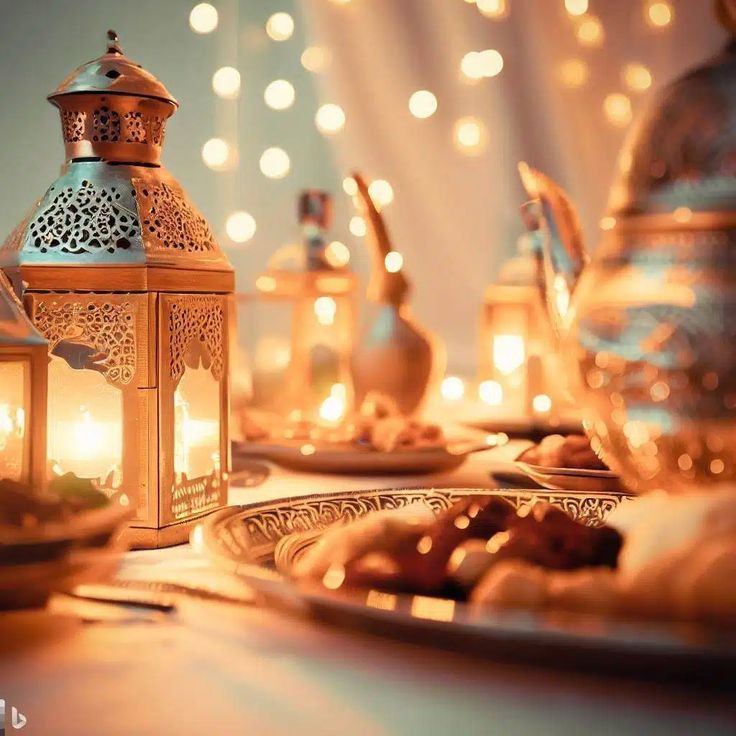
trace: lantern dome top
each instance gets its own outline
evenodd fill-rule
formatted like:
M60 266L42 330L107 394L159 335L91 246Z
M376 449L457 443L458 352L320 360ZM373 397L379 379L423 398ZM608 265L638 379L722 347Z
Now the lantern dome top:
M60 107L60 97L76 94L99 94L122 95L153 99L168 103L176 108L179 104L164 85L151 73L125 55L120 45L117 33L110 29L107 33L107 48L105 53L99 57L82 65L68 75L48 98L53 103Z
M670 214L679 209L689 217L690 213L723 214L736 211L736 85L736 41L733 37L720 53L700 66L689 71L664 88L654 103L633 128L624 145L618 163L618 177L610 192L609 211L619 220L628 216Z
M175 178L160 164L166 123L178 105L163 84L124 55L114 32L109 30L106 54L74 71L49 98L60 111L66 161L60 175L0 247L0 268L21 269L21 277L34 289L112 290L119 288L150 290L155 282L163 290L203 291L232 288L233 270L207 222ZM116 266L114 271L99 267ZM66 271L58 267L74 266ZM211 272L207 278L201 272Z
M42 345L47 342L36 329L27 316L21 303L14 293L11 283L1 270L0 273L0 346Z

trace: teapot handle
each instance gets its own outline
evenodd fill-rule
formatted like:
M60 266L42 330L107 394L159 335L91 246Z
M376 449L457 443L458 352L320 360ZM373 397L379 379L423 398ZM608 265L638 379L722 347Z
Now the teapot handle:
M559 338L566 333L571 319L570 301L580 275L588 263L589 259L583 240L580 222L575 209L565 191L546 175L521 162L518 167L525 190L532 201L523 207L525 225L531 231L539 230L542 236L543 256L543 284L546 303L553 327Z

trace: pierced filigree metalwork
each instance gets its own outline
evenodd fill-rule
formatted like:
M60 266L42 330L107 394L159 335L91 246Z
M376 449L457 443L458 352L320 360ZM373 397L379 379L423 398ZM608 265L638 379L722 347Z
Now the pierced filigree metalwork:
M118 112L104 106L93 111L93 129L92 140L96 142L115 142L120 140L120 132L121 128L120 121L120 116Z
M65 142L78 142L84 140L86 115L85 111L67 110L62 110L61 113L63 138Z
M351 521L375 511L399 508L417 503L426 504L436 513L446 510L460 499L468 496L491 494L498 495L517 507L535 500L546 502L561 508L578 521L594 526L601 525L612 510L631 497L624 493L597 493L589 495L559 491L496 490L482 489L410 489L359 491L294 498L254 505L248 508L234 509L225 521L216 525L218 542L230 557L247 561L272 559L274 547L282 538L292 534L322 529L337 521Z
M113 254L119 249L128 249L140 234L136 213L130 211L121 205L121 190L118 186L98 187L83 179L78 189L68 185L59 190L49 204L34 217L29 228L29 246L43 253L55 250L71 254L108 252Z
M50 352L63 340L72 340L86 344L105 356L103 360L96 360L94 366L103 368L107 380L127 385L134 379L137 361L136 338L136 304L127 301L111 303L102 295L98 301L81 300L75 301L38 300L34 315L34 324L47 339Z
M146 247L150 249L205 253L217 250L214 237L205 219L188 199L183 192L165 182L153 185L142 180L137 179L133 181L137 196Z
M171 299L169 315L170 357L170 367L171 375L175 382L179 381L183 375L186 367L185 356L193 341L198 341L206 351L211 361L210 369L214 378L219 381L223 377L224 355L224 307L222 298L218 296L181 295Z

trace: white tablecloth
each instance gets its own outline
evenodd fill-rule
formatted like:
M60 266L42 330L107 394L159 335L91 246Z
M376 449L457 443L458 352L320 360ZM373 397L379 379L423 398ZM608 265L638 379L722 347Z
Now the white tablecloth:
M23 733L62 736L177 734L264 736L271 734L335 734L355 736L366 734L459 735L474 734L576 734L599 733L688 735L736 733L736 709L731 696L672 685L648 685L609 678L493 663L331 628L258 607L182 597L175 613L139 616L122 613L111 620L83 624L78 616L48 611L20 612L0 615L0 696L29 718ZM488 469L497 469L519 447L476 455L452 474L421 478L344 478L286 473L277 469L262 487L232 490L231 503L340 489L429 485L488 486ZM128 553L122 572L123 577L218 582L219 576L186 545L166 550Z

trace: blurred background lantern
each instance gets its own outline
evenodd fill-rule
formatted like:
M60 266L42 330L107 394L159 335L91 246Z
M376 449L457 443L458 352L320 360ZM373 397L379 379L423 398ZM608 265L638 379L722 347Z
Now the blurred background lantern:
M45 487L47 367L48 360L47 343L28 319L7 278L0 270L0 480L10 480L28 486L35 493Z
M538 232L532 229L517 240L517 255L505 263L501 268L498 281L487 288L481 314L478 397L485 405L494 408L487 415L500 419L515 417L528 419L534 424L555 426L559 421L560 412L568 409L564 397L559 362L541 290L541 245ZM527 219L532 214L525 212Z
M60 110L67 163L58 179L0 249L0 265L28 285L25 298L31 318L49 344L48 459L54 473L94 479L105 493L126 495L136 511L129 537L135 546L155 546L183 542L194 519L226 502L226 473L229 461L227 364L228 295L233 289L233 272L206 223L177 182L159 163L165 126L178 104L160 81L124 55L112 30L105 55L76 69L48 99Z
M352 386L349 361L355 334L357 279L348 268L350 254L346 246L338 241L328 242L328 231L331 223L332 205L330 195L320 190L305 190L298 199L298 214L302 244L280 248L270 260L268 269L255 280L256 295L240 295L240 302L250 313L246 317L252 368L253 406L296 420L306 420L329 424L339 423L352 408Z

